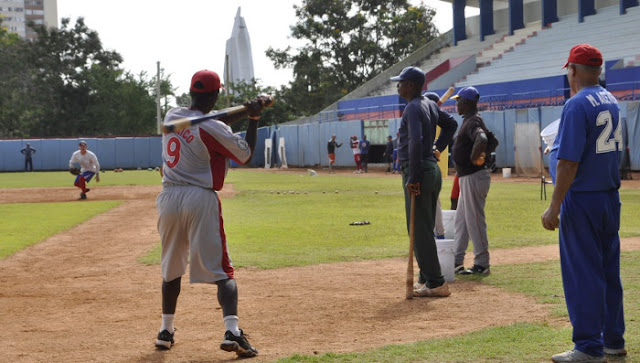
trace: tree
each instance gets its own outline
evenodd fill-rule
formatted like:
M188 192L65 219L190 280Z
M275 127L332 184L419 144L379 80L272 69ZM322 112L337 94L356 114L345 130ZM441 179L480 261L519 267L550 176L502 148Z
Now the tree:
M86 26L82 18L78 18L74 26L65 17L59 30L28 24L37 32L37 38L31 42L11 39L0 29L0 135L8 137L92 136L111 135L149 134L156 133L156 104L155 100L156 84L155 78L147 79L145 72L135 76L121 68L122 57L116 52L104 49L97 33ZM161 95L165 100L164 111L168 108L167 96L174 94L169 80L161 76Z
M27 43L14 33L9 33L6 28L2 26L2 19L0 16L0 137L19 137L24 136L20 124L20 120L31 113L29 109L29 99L23 96L26 90L24 75L29 73L31 67L27 59Z
M241 105L247 100L253 99L259 95L273 95L275 101L272 106L264 109L260 117L259 127L275 125L296 119L300 116L295 113L286 96L289 91L283 86L279 91L272 87L262 87L259 80L253 80L248 83L244 82L232 83L225 85L229 89L233 89L233 92L223 91L220 94L214 110L219 110L229 107ZM246 131L248 125L248 118L243 118L230 125L234 132ZM189 107L192 98L186 92L176 97L176 105L183 107Z
M283 96L284 89L277 90L272 87L262 87L258 81L254 80L250 83L240 82L231 84L234 93L222 93L215 109L225 108L227 104L233 106L242 104L247 100L253 99L259 95L272 95L274 98L274 104L270 107L265 108L262 113L258 127L275 125L295 119L296 117L291 106ZM233 131L236 132L246 130L248 125L248 119L244 118L231 125Z
M294 6L299 22L290 28L292 37L304 41L305 45L294 51L289 47L283 50L268 49L266 53L277 68L293 68L294 79L290 84L291 95L286 95L293 107L300 110L306 115L315 114L328 105L336 101L382 71L438 36L438 32L432 21L436 11L421 4L414 7L406 0L303 0L301 6Z

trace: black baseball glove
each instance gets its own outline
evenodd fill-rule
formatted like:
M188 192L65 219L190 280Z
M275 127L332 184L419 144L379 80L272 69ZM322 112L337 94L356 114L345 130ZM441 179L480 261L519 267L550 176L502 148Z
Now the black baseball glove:
M71 168L70 166L69 171L72 175L78 175L80 172L80 168L72 167Z

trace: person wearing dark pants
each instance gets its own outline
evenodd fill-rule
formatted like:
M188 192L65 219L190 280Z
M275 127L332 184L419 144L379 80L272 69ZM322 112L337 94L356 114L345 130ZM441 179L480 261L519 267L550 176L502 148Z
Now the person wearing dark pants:
M33 169L32 154L36 154L36 149L32 148L29 143L27 143L25 148L21 149L21 153L24 154L25 160L25 166L24 168L25 172L28 171L33 171Z
M435 221L436 206L442 182L441 174L433 153L436 125L441 126L442 131L436 144L448 144L456 130L457 125L454 120L452 125L439 118L437 104L421 94L425 79L424 72L416 67L407 67L397 76L390 79L397 82L398 94L408 102L403 112L398 133L398 159L401 166L402 178L405 200L405 208L408 230L410 225L411 198L415 196L414 252L419 268L418 282L414 286L413 295L417 297L448 297L451 293L443 277L438 258L436 245L433 232Z
M623 288L620 276L620 240L619 236L621 209L619 190L621 183L619 168L623 147L621 128L620 108L617 99L599 84L603 61L602 52L589 44L581 44L572 48L565 66L568 81L573 95L564 105L557 133L552 149L555 159L550 159L550 169L555 169L555 186L550 204L541 217L543 228L552 231L559 227L560 266L567 310L573 329L572 339L574 344L572 349L552 356L552 362L606 362L608 357L622 357L627 354L624 337L625 327L623 301Z
M370 145L370 141L368 141L366 135L364 135L362 141L361 139L360 143L361 161L364 172L367 173L368 171L368 161L369 161L368 157Z

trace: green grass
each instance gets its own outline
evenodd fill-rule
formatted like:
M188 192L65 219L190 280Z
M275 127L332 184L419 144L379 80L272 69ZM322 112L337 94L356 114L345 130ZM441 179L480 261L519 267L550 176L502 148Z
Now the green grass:
M0 259L11 255L18 251L81 223L94 216L104 212L121 204L117 201L92 202L81 203L74 202L56 203L32 203L0 204L0 215L5 216L0 222Z
M260 172L242 169L230 171L227 180L240 194L222 201L230 252L236 266L255 266L262 268L309 265L319 263L405 256L408 240L400 178L322 175L315 177L290 173ZM544 323L522 323L486 329L450 338L440 338L411 344L387 346L364 352L349 354L328 354L316 356L292 356L279 361L286 362L527 362L549 361L550 355L571 348L571 328L566 325L567 318L558 261L492 267L492 274L483 278L471 277L456 277L477 280L512 292L533 296L539 303L548 305L554 319L566 324ZM491 249L557 243L557 234L543 230L539 218L550 202L540 200L540 185L534 178L531 183L493 183L488 197L486 211ZM56 203L0 205L0 212L9 217L0 226L1 246L10 238L23 240L34 224L24 226L23 221L38 221L37 225L47 224L36 236L30 238L34 243L119 204L115 202L90 202L86 203ZM622 254L622 278L625 290L626 339L630 355L626 362L638 361L640 350L640 284L637 272L640 268L640 252L626 252ZM67 172L43 173L0 173L0 187L47 186L69 186L72 177ZM621 190L622 208L622 237L640 236L640 190ZM159 184L157 172L129 171L124 173L106 172L102 185ZM159 243L150 254L139 259L141 263L154 264L159 263ZM451 179L446 179L440 199L446 209L449 205ZM366 226L350 226L349 222L367 220L373 224ZM549 187L546 193L549 199L554 188Z
M352 261L404 256L408 239L404 209L404 199L400 178L327 175L312 177L301 174L256 172L248 170L231 170L227 179L239 193L233 198L222 200L223 211L230 252L236 267L278 268L288 266L298 266L340 261ZM550 201L540 200L539 183L535 179L530 183L493 183L487 201L486 210L490 248L506 248L557 243L557 232L550 232L541 227L540 218ZM621 237L640 235L640 190L621 190L623 206ZM450 206L451 179L445 179L440 199L445 209ZM160 248L156 247L143 261L149 264L158 264L160 257ZM362 220L371 221L369 226L350 226L348 223ZM547 192L550 199L553 187Z
M571 348L571 329L568 325L568 318L563 295L562 285L558 260L549 262L499 266L492 267L492 274L483 278L457 276L466 280L476 280L499 287L512 292L533 296L539 303L548 304L554 314L562 323L519 323L511 325L485 329L449 338L430 339L426 341L409 344L387 346L360 353L340 354L333 353L316 356L293 355L277 362L547 362L552 355ZM621 253L621 277L625 291L626 348L630 353L625 362L640 362L640 306L637 302L640 298L640 279L637 272L640 267L640 251ZM483 307L470 304L470 309Z
M19 188L42 187L65 187L72 186L76 177L65 171L44 171L40 172L16 172L0 173L0 188ZM122 185L158 185L162 182L158 171L136 170L126 170L121 173L115 173L112 171L102 171L100 175L101 179L101 183L96 183L94 178L89 185L111 186Z
M395 362L541 362L548 362L550 357L549 352L560 352L566 350L571 337L571 330L554 328L544 324L517 323L513 325L491 328L450 338L442 338L409 344L399 345L391 345L360 353L339 354L331 353L315 356L294 355L277 361L282 363L297 362L305 363L310 362Z

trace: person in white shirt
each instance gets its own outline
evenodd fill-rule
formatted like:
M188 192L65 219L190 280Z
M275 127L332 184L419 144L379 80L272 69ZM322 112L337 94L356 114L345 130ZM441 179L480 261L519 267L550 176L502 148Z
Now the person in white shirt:
M89 150L85 141L79 141L79 149L73 153L69 162L69 168L80 168L80 173L75 177L74 186L78 187L81 191L79 200L83 200L87 199L86 193L90 191L90 188L87 188L86 184L89 183L94 176L96 177L96 182L100 182L100 165L97 156Z

